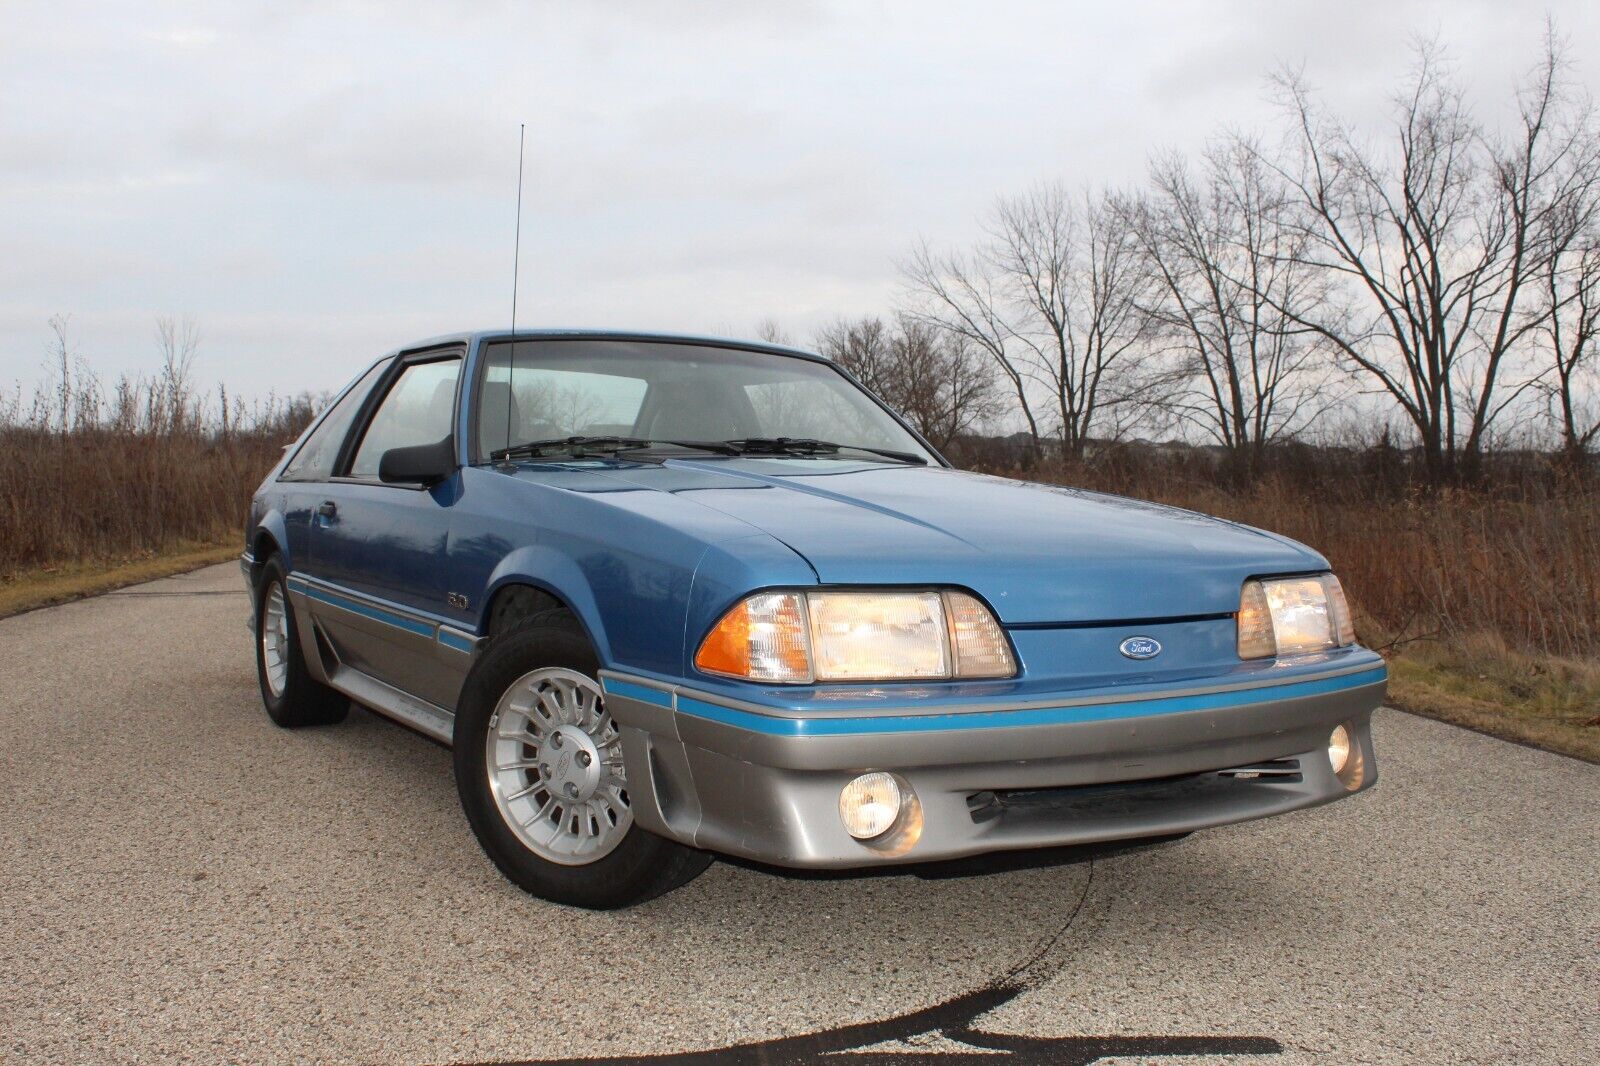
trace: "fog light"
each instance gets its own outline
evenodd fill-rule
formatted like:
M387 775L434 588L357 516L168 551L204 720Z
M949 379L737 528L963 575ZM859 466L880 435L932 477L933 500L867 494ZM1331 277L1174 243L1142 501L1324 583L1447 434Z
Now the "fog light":
M1351 752L1351 735L1344 725L1337 725L1331 733L1328 744L1328 753L1332 770L1335 775L1341 775L1349 760Z
M839 806L841 821L851 836L859 840L866 840L880 836L892 828L900 814L903 800L899 784L891 774L880 772L862 774L845 786L840 795Z

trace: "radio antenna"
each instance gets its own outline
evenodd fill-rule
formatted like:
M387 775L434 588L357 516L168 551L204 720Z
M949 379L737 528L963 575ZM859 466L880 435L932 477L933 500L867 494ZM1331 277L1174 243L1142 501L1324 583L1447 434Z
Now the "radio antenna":
M519 158L518 167L515 223L513 275L513 289L511 311L511 332L516 332L518 281L520 262L520 224L522 205L524 177L525 124L519 124Z
M513 288L511 310L511 331L513 337L507 348L509 359L506 404L506 447L511 448L512 419L515 402L514 385L515 368L517 355L515 337L517 317L517 301L519 285L520 251L520 226L524 181L525 127L525 123L519 125L519 150L514 238L513 279Z

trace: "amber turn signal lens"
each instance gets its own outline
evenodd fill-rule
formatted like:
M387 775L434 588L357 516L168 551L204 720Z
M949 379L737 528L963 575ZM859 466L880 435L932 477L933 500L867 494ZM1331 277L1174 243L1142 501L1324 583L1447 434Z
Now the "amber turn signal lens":
M949 591L944 593L944 602L955 663L955 676L963 678L1001 678L1015 676L1016 664L1003 630L988 609L972 596L961 592Z
M1239 658L1246 660L1268 658L1276 655L1277 650L1272 617L1265 590L1261 582L1252 580L1245 583L1242 590L1240 607L1237 617L1237 647Z
M728 611L707 636L695 657L695 667L706 672L749 679L795 683L812 680L807 643L807 626L802 597L793 593L774 593L751 596Z
M1331 573L1323 575L1322 579L1336 628L1336 643L1340 646L1348 646L1355 643L1355 634L1350 607L1339 579Z

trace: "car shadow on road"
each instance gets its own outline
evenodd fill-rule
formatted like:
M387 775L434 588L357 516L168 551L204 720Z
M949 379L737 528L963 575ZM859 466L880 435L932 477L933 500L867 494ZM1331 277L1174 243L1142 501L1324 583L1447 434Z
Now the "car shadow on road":
M601 1066L646 1063L671 1063L680 1066L778 1066L814 1062L825 1055L828 1061L863 1061L885 1066L924 1064L931 1066L976 1066L1002 1062L1050 1064L1054 1066L1085 1066L1111 1057L1277 1055L1285 1049L1278 1041L1263 1037L1214 1035L1033 1037L985 1032L974 1024L979 1017L1002 1006L1029 989L1023 984L984 987L929 1008L888 1019L845 1026L821 1032L709 1050L676 1054L539 1060L499 1063L493 1066Z
M718 856L719 862L768 875L797 881L829 881L911 876L926 880L945 880L1075 866L1114 856L1148 851L1186 839L1187 833L1138 840L996 852L934 862L887 865L855 869L823 870L786 868L728 856Z
M1188 1056L1260 1056L1281 1054L1285 1047L1274 1038L1251 1035L1091 1035L1044 1037L986 1031L981 1017L1048 983L1070 958L1062 949L1067 934L1091 895L1095 860L1173 842L1181 837L1154 841L1062 848L868 872L799 872L740 862L736 864L796 879L828 879L910 873L926 877L958 877L1083 864L1090 866L1082 892L1067 918L1011 969L980 987L926 1008L894 1016L805 1034L684 1053L505 1061L475 1066L599 1066L665 1062L682 1066L781 1066L819 1061L861 1061L883 1066L977 1066L1005 1062L1084 1066L1109 1058Z

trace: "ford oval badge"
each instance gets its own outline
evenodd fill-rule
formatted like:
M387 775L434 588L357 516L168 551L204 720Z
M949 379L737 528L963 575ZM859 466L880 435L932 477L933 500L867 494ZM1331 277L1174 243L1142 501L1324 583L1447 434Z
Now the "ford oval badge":
M1120 653L1128 658L1136 660L1147 660L1156 657L1162 650L1162 646L1158 640L1145 636L1134 636L1126 639L1119 646Z

